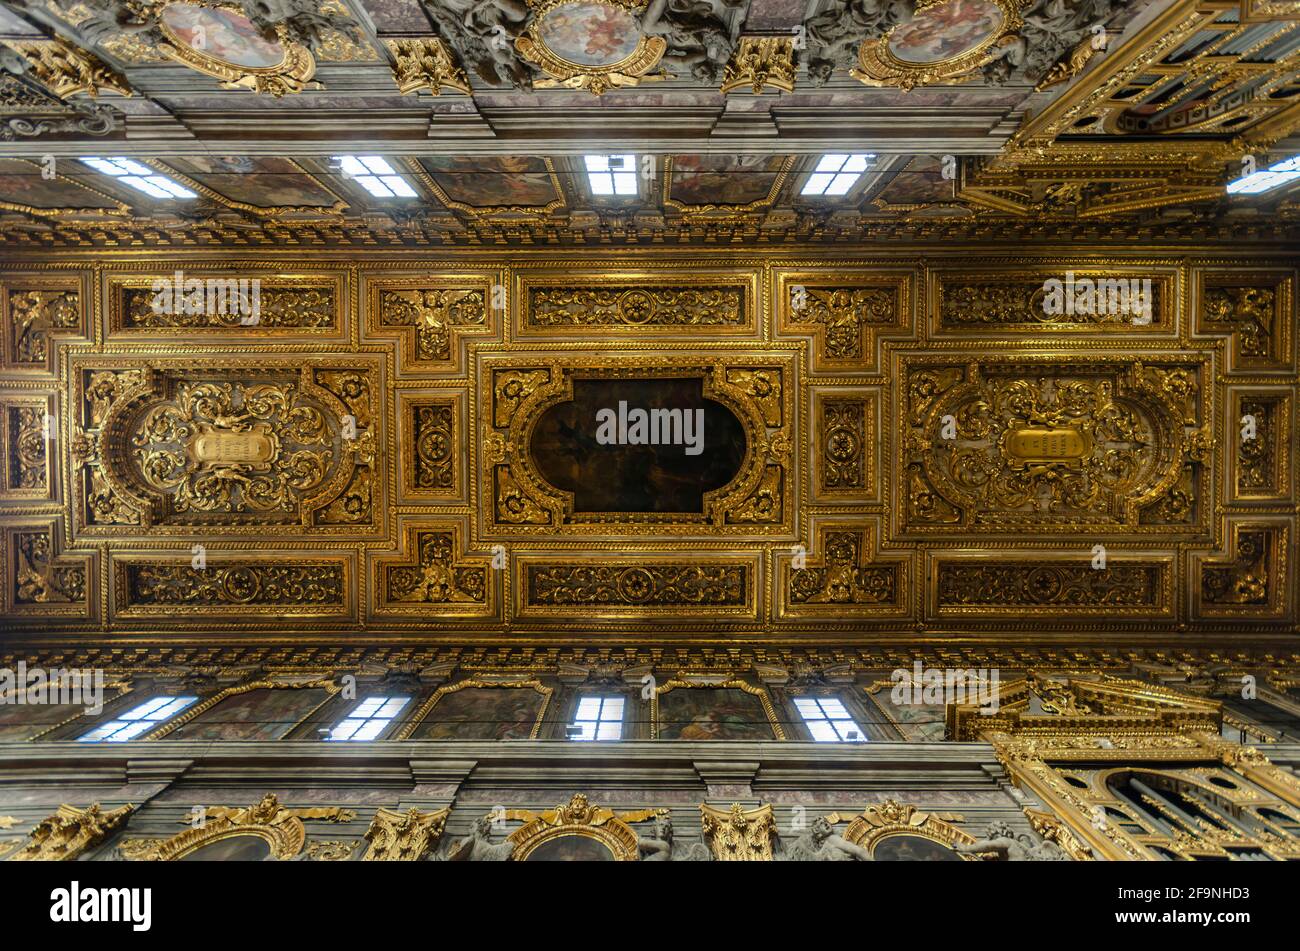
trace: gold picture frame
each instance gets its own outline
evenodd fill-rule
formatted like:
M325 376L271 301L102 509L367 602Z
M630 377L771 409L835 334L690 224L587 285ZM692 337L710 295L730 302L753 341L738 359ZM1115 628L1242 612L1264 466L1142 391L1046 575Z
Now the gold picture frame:
M850 70L850 75L866 85L896 87L906 91L918 86L939 83L961 83L973 78L974 72L993 58L994 48L1023 25L1020 10L1023 4L1020 0L974 0L998 8L1002 21L981 40L954 56L931 62L917 62L901 59L891 50L891 41L900 30L907 30L929 12L945 5L965 2L969 0L923 0L917 4L915 19L891 29L881 37L864 40L859 48L856 68Z
M541 34L542 27L547 16L560 7L572 4L576 0L530 0L535 12L524 35L515 39L516 52L526 61L536 65L551 78L534 82L537 88L559 87L584 89L598 96L612 88L634 87L642 81L667 78L665 73L650 74L667 50L667 42L663 37L642 35L632 52L616 62L598 66L573 62L560 56L547 45ZM582 0L587 3L601 6L631 15L645 6L644 0Z
M231 63L194 48L169 26L165 18L167 8L173 6L196 6L244 17L244 10L239 4L228 2L207 2L203 0L186 0L182 3L165 3L157 8L157 25L166 41L158 48L168 58L197 71L221 80L223 89L248 89L259 94L268 94L276 98L301 92L308 87L317 67L308 47L290 41L284 23L277 27L279 42L285 54L280 63L267 67L244 66Z

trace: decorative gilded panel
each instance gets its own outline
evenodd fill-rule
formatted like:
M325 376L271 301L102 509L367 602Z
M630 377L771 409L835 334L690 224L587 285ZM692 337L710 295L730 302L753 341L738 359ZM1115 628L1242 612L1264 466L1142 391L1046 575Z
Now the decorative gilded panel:
M1292 399L1289 391L1254 389L1245 390L1233 389L1230 396L1231 408L1226 431L1235 437L1232 442L1230 483L1233 501L1288 501L1292 495Z
M776 275L775 304L778 331L789 334L811 334L814 338L812 367L818 371L871 371L877 366L876 342L882 334L910 329L912 324L912 272L862 271L803 272L781 271Z
M1197 289L1195 311L1195 330L1199 334L1231 337L1232 367L1237 370L1273 371L1286 370L1294 366L1293 325L1295 321L1294 278L1291 272L1276 271L1244 272L1201 271L1197 273Z
M485 355L480 363L478 413L485 430L478 447L478 490L485 531L500 535L615 534L790 535L797 481L793 471L795 362L792 355L730 355L707 359L694 352L677 356L549 353L532 356ZM718 461L716 479L730 478L719 487L703 490L700 472L667 472L658 462L632 463L630 471L588 476L581 467L598 442L580 428L595 428L590 420L561 421L552 433L547 413L565 403L583 407L574 393L581 386L585 399L602 385L611 393L637 393L640 386L650 398L659 399L658 381L663 381L668 393L719 408L715 419L730 419L733 426L720 437L701 433L700 454L693 456L707 472ZM551 481L565 466L587 484L592 501ZM692 489L698 497L674 510L655 509L652 504L678 490ZM550 432L546 460L551 472L545 475L535 439L540 431ZM561 437L572 445L550 447Z
M464 448L466 440L462 392L453 390L399 391L398 398L398 440L405 449L402 460L401 485L403 499L415 501L458 501L464 497L466 460Z
M1118 267L1063 268L1054 271L1012 272L939 271L934 279L935 334L987 334L1004 332L1041 334L1122 333L1168 333L1174 329L1177 294L1175 274Z
M1200 580L1193 587L1195 613L1207 617L1284 616L1294 610L1289 561L1289 526L1281 523L1253 523L1235 522L1231 525L1229 556L1195 559L1193 577Z
M87 618L92 615L95 591L92 555L59 554L56 549L56 533L51 525L7 528L4 535L4 570L3 613L18 617L46 618L51 617Z
M465 554L462 547L460 526L451 523L444 525L407 525L402 556L376 559L374 608L375 614L419 617L460 618L495 617L499 611L496 572L506 568L503 553L499 564L494 564L494 556Z
M1173 616L1173 558L1110 553L1103 568L1094 568L1090 548L1084 548L1075 558L1053 553L932 554L929 614L936 617L1000 617L1004 618L1084 616L1121 617Z
M241 340L258 343L285 338L341 337L345 331L343 315L346 298L345 277L340 274L313 274L288 276L253 269L177 270L173 272L142 275L109 274L106 283L111 338L239 336Z
M835 502L860 502L877 498L879 493L877 478L877 396L873 393L837 389L819 391L813 399L815 494L819 500Z
M191 361L106 359L87 356L74 362L73 457L77 529L91 534L216 533L259 533L274 525L287 532L312 535L381 533L385 522L384 481L376 470L376 451L382 440L379 370L375 362L360 356L332 359L236 361L205 358Z
M748 334L754 332L759 282L755 273L715 273L693 269L656 274L641 272L564 273L559 275L524 271L519 275L520 336L583 335L592 331L624 334L655 335L689 332L691 336Z
M1209 464L1213 443L1210 425L1211 371L1208 356L1150 356L1142 360L1057 356L1028 359L988 355L975 362L964 356L903 356L896 393L907 438L896 469L902 531L932 533L1075 533L1087 530L1190 534L1207 534L1213 503Z
M875 552L874 532L860 522L836 523L819 525L816 550L820 553L777 554L778 616L784 619L811 617L821 618L878 617L899 616L907 611L909 584L909 558L894 556L879 558Z
M77 278L29 278L16 276L0 282L0 305L3 309L2 320L5 329L3 358L6 368L39 370L48 372L53 369L53 342L60 338L84 338L87 333L83 302L84 294L82 281Z
M116 618L197 618L219 616L235 619L260 615L279 619L352 616L352 564L349 558L303 559L282 554L234 558L222 552L206 553L204 567L196 568L191 558L120 556L112 560Z
M366 332L374 337L400 340L401 367L404 372L455 372L461 367L461 340L495 336L498 331L498 322L508 305L504 282L499 272L463 274L439 274L435 277L403 278L366 278L364 287L367 311Z
M758 555L746 558L710 559L702 558L652 559L524 556L519 559L520 616L550 616L584 618L622 617L631 618L662 617L739 617L757 621L757 588L760 572Z
M0 488L0 501L47 500L53 498L54 467L56 460L52 441L57 435L57 426L50 414L51 406L47 399L4 396L0 398L0 475L4 476Z

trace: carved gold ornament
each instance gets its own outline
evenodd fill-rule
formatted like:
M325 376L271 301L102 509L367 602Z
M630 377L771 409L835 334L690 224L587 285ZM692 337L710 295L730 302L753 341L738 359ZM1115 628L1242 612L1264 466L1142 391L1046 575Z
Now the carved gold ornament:
M37 824L30 833L28 843L7 860L12 861L68 861L77 859L83 852L99 844L124 825L136 806L129 804L104 812L98 802L84 809L65 804L60 806L57 812Z
M270 858L281 860L293 858L301 853L306 842L306 830L302 819L333 822L349 822L357 816L354 810L335 807L289 808L282 806L274 794L268 793L256 804L243 808L208 806L203 808L204 822L200 828L192 828L164 840L150 840L133 846L129 856L136 861L170 861L180 859L201 849L227 839L239 837L256 837L268 843Z
M773 841L776 836L776 825L771 804L745 810L739 803L733 803L727 811L707 804L700 805L702 836L717 861L773 861Z
M891 798L880 804L866 807L860 815L851 817L833 813L825 817L832 825L849 821L843 837L850 843L872 851L884 840L896 835L915 836L933 841L951 851L957 844L968 844L976 841L974 836L952 823L963 821L963 816L956 814L918 811L915 805L901 803ZM961 858L968 861L980 861L976 855L960 854Z
M95 99L101 91L109 91L125 97L134 95L126 78L93 55L60 39L8 39L3 43L27 59L32 77L62 99L83 93Z
M864 40L859 48L857 67L849 73L866 85L898 87L906 91L920 85L969 81L977 69L992 60L996 46L1009 40L1022 24L1020 12L1025 0L930 0L919 4L912 20L895 27L882 37ZM944 48L955 40L961 40L954 48Z
M646 5L645 0L528 0L535 11L525 34L515 40L516 50L523 59L536 65L552 78L533 83L540 88L560 86L586 90L598 96L612 88L634 87L644 80L667 78L665 73L650 74L668 48L664 37L643 35L637 15ZM587 26L597 17L601 19L602 33L587 35ZM585 48L579 49L584 40L589 41Z
M176 62L221 80L223 89L242 88L279 98L286 94L301 93L315 74L316 64L311 52L304 46L290 41L285 23L277 25L278 41L271 43L259 37L239 4L223 2L171 2L158 8L158 26L166 41L159 51Z
M419 861L430 851L436 849L443 832L450 807L425 813L413 807L404 812L400 812L381 807L377 811L365 837L369 844L363 861Z
M470 82L445 43L436 37L388 38L383 40L395 60L393 67L394 79L400 92L405 95L425 89L438 97L444 88L466 95L471 94Z
M659 815L659 810L650 809L618 814L607 808L593 805L585 794L575 793L569 802L539 814L524 810L506 810L505 818L526 823L507 837L514 847L512 858L516 861L526 861L534 853L559 840L570 837L584 837L595 841L608 850L614 861L637 861L639 857L637 832L627 823L645 821Z
M720 91L725 94L748 86L754 95L759 95L768 87L787 93L794 91L797 72L794 62L795 38L788 35L775 36L741 36L736 50L726 67Z

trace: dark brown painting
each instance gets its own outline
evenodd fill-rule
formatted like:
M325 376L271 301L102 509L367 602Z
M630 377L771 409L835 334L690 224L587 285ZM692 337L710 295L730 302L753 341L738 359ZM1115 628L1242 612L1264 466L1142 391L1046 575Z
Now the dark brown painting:
M495 207L512 206L535 207L545 206L559 197L550 173L542 158L529 156L469 157L438 156L420 159L432 178L451 200L474 207Z
M85 714L87 707L83 704L25 704L5 703L0 705L0 741L21 741L30 739L65 721ZM116 690L105 689L103 703L109 703L117 694ZM90 718L87 722L87 731L94 718Z
M179 857L179 861L264 861L271 853L270 843L261 837L253 835L236 835L217 840Z
M481 739L498 740L530 738L546 697L531 688L491 687L469 687L443 695L414 732L412 739Z
M661 694L658 704L658 737L665 739L702 740L770 740L776 738L760 697L737 688L676 688Z
M780 170L786 160L785 156L751 155L700 155L689 154L673 156L670 197L676 201L689 205L717 204L722 205L746 205L767 198L778 179Z
M742 424L728 408L703 396L703 380L698 379L575 380L573 400L551 407L539 420L530 441L530 452L539 471L551 485L574 494L574 512L633 512L702 513L704 493L726 486L739 471L747 444ZM602 444L601 411L610 410L618 417L622 403L630 416L632 410L681 410L683 415L702 410L703 432L697 435L699 415L692 415L690 433L683 424L680 441L655 444L632 443L636 435L626 426L627 442ZM673 417L669 439L676 439L678 417ZM687 445L687 435L695 438L696 445ZM666 421L668 417L653 417L650 422ZM698 455L686 450L699 447ZM662 435L663 425L655 428Z
M13 159L0 159L0 201L40 208L115 208L118 204L110 199L80 186L77 182L64 177L49 179L43 178L41 165ZM67 158L58 160L59 175L84 170L89 175L95 174L78 162Z
M327 691L321 688L285 689L261 688L228 697L207 710L183 727L181 738L197 740L273 740L283 737L329 697Z
M888 836L876 842L872 850L872 858L877 861L962 861L960 855L940 843L928 838L904 834Z
M259 207L329 207L339 199L290 159L272 156L193 156L167 160L172 167L230 200Z
M584 835L567 835L553 838L540 844L527 855L526 861L565 861L574 862L597 861L612 861L616 859L607 846L593 837Z

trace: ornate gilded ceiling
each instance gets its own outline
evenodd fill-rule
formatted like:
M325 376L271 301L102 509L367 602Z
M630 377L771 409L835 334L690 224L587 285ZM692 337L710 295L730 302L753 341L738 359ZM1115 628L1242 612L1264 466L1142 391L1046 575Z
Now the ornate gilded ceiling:
M3 615L11 632L439 639L762 641L792 643L931 641L1249 643L1295 634L1296 384L1294 260L1285 256L1066 254L1010 257L949 250L934 258L904 254L819 260L756 252L480 253L452 256L283 252L249 259L118 254L13 263L0 275L5 325L3 412ZM1147 312L1043 314L1043 286L1068 271L1078 283L1118 275L1151 287ZM601 440L593 417L631 407L698 408L700 422L665 438ZM156 307L158 288L183 280L191 295L238 280L259 282L260 312Z

